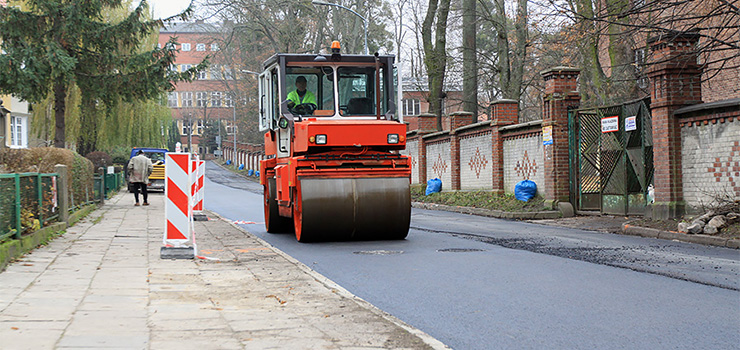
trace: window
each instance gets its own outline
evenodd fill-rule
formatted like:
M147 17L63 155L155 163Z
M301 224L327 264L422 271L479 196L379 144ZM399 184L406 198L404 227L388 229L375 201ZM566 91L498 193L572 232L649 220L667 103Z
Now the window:
M178 69L177 65L173 64L172 64L169 66L169 70L172 72L177 72Z
M375 76L375 67L340 67L338 70L339 101L340 109L345 115L374 115L379 110L384 115L386 108L386 98L381 98L381 105L376 107L376 94L385 97L385 90L384 81L380 81L380 91L376 91ZM380 77L385 76L381 68Z
M173 43L169 42L165 44L165 49L170 50L174 49L175 47Z
M419 99L415 99L411 98L413 99L403 99L403 114L408 116L412 116L419 115L420 113L420 101Z
M189 43L185 43L181 44L181 50L184 51L190 51L191 49L191 44Z
M224 79L229 80L233 80L233 73L229 66L225 65L223 67L223 71Z
M221 97L222 93L220 92L211 92L211 106L214 107L221 107L222 102Z
M210 67L210 71L211 79L215 80L219 80L222 79L221 68L221 67L217 65L213 65Z
M198 119L196 124L195 122L195 133L193 134L202 135L204 127L204 122L202 119Z
M180 67L181 72L184 72L191 68L192 68L192 64L181 64Z
M219 48L218 43L212 43L211 46L211 51L219 51Z
M206 80L207 78L207 72L204 70L198 72L197 77L198 80Z
M184 107L192 107L193 105L193 96L192 92L182 92L180 93L181 97L181 106Z
M647 89L649 80L645 73L646 64L647 58L646 51L644 48L634 49L634 62L636 82L638 87L642 89Z
M221 96L223 96L223 103L224 107L234 107L232 95L228 93L225 93Z
M196 92L196 106L199 107L206 107L207 103L207 93L205 92Z
M10 130L11 148L27 148L27 140L26 136L27 124L26 117L14 116L11 115L11 126Z
M335 71L330 67L288 67L285 80L287 85L287 92L293 96L292 100L296 105L304 103L315 103L317 107L313 114L316 115L331 116L336 113L336 109L334 95L334 79ZM306 94L302 97L296 93L297 89L297 80L306 80ZM279 108L280 102L275 100L273 105ZM250 96L242 96L246 102ZM301 113L308 113L298 110L294 110L294 112ZM273 92L278 92L275 86ZM346 81L350 81L349 77Z
M225 130L227 135L233 135L235 131L238 132L238 127L234 125L235 124L231 121L227 121L226 124Z
M161 49L162 48L162 44L160 43L158 43L157 46L158 49Z
M198 43L197 45L196 43L196 51L205 51L206 49L206 45L202 43Z
M168 107L178 107L178 103L177 92L169 92L168 95Z
M181 131L181 135L188 135L189 131L189 128L188 121L184 120L181 120L177 122L180 127Z

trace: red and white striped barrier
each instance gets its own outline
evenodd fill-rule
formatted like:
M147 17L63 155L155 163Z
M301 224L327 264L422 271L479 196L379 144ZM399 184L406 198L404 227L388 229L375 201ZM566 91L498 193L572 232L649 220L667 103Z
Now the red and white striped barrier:
M176 248L191 248L196 251L192 233L192 194L190 190L192 182L191 162L190 153L166 153L165 168L165 194L166 198L165 211L165 229L163 241L164 247L163 249L171 247Z
M192 168L194 176L192 188L193 200L193 209L195 214L199 214L203 211L204 197L204 187L205 165L205 161L195 159L197 160L192 160L193 168Z

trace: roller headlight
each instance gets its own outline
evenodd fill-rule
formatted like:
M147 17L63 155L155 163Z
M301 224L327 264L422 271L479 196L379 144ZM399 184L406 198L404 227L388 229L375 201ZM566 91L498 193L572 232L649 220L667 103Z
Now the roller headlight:
M316 144L320 145L322 144L326 144L327 142L327 135L323 134L319 134L321 135L316 135L315 141L316 139Z
M397 134L388 134L387 137L387 143L390 144L398 144L399 142L399 135Z

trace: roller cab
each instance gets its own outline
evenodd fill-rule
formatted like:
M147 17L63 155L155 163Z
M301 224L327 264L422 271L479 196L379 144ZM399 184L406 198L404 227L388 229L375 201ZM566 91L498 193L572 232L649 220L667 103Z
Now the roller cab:
M403 239L407 236L410 222L410 158L397 153L405 148L406 126L396 118L393 87L393 56L343 55L333 51L332 55L300 55L278 54L267 60L259 79L260 109L260 129L264 132L266 159L260 162L260 178L264 191L265 226L269 233L292 232L299 241Z

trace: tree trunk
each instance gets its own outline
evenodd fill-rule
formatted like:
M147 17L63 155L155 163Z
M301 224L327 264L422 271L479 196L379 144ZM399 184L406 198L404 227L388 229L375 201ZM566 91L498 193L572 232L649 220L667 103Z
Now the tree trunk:
M463 100L464 98L463 106L464 110L473 113L472 118L473 123L477 122L478 118L478 101L477 97L478 91L478 74L477 65L476 42L477 31L476 0L463 0Z
M510 80L508 88L508 98L519 101L522 93L524 67L526 58L526 51L528 36L527 14L528 16L527 0L518 0L518 4L516 18L514 25L516 40L515 47L513 51L514 58L512 61Z
M55 103L54 107L55 127L54 146L57 148L66 148L65 139L65 113L66 107L65 103L67 91L67 87L63 80L59 79L54 83L54 99Z
M445 75L446 63L446 34L447 22L450 6L450 0L441 0L438 4L438 0L429 0L428 10L424 21L422 25L422 34L429 85L430 95L429 93L430 112L437 115L437 129L442 131L442 115L441 102L444 97L443 92L443 84ZM431 29L435 19L436 13L436 22L434 44L432 41Z
M509 51L509 44L507 19L505 8L505 0L494 0L496 11L493 22L497 33L497 52L498 60L499 82L500 88L502 92L502 98L507 99L513 98L510 95L511 67Z

